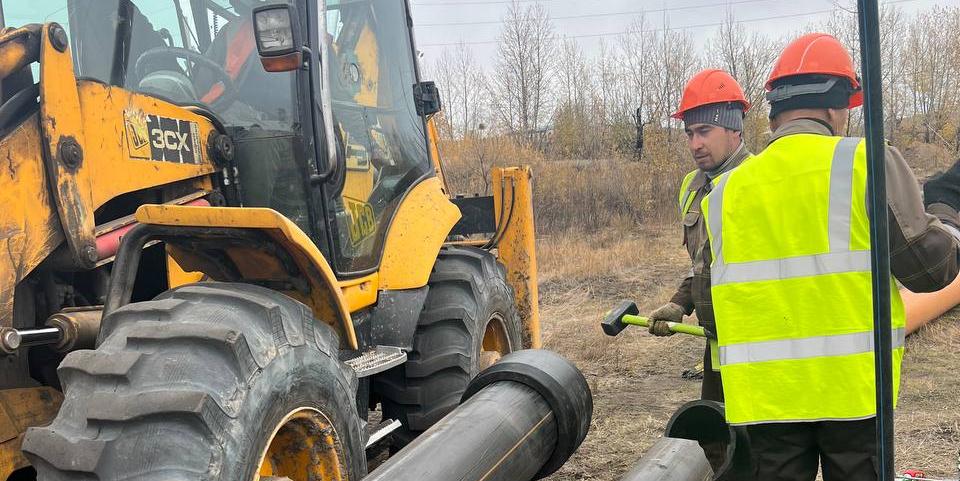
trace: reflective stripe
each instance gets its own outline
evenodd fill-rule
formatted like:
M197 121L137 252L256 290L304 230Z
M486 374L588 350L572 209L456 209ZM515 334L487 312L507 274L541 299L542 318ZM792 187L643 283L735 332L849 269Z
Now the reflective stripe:
M720 285L729 283L763 281L787 279L820 275L856 272L871 272L870 251L851 251L759 261L716 265L711 269L711 279L712 285Z
M829 252L841 252L849 250L850 237L854 162L855 153L861 139L847 137L840 140L835 149L832 161L830 178L828 227L829 247Z
M681 220L684 217L692 203L694 192L689 189L694 179L699 171L697 169L686 174L681 183L680 194L678 197L678 209Z
M853 175L856 150L861 138L841 138L835 148L831 166L828 207L828 233L829 253L815 255L727 264L723 261L722 248L722 208L723 192L729 175L722 176L709 197L708 228L711 234L711 248L715 258L712 266L711 279L714 286L729 283L773 280L871 270L869 251L849 252L851 222Z
M710 240L714 259L713 264L714 268L723 265L722 244L722 216L723 194L728 178L733 173L729 173L718 178L716 186L708 196L709 215L708 222L708 228L713 237Z
M683 197L679 205L679 211L681 218L686 214L686 212L689 208L689 201L692 194L688 189L686 193Z
M724 346L720 347L720 362L722 366L726 366L743 363L751 363L769 361L796 360L827 356L842 356L872 352L874 344L872 331L838 335L744 343ZM892 349L904 347L905 339L905 327L892 330Z

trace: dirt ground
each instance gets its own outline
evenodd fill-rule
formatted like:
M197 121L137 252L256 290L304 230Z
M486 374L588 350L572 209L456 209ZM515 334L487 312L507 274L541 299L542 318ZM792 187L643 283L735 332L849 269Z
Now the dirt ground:
M641 328L629 329L616 338L605 337L598 325L603 312L623 299L634 299L645 313L669 299L688 267L687 255L678 242L679 230L673 226L622 233L614 232L545 237L538 243L541 305L545 346L573 360L585 374L593 391L594 411L591 431L577 453L557 473L547 479L551 481L590 480L618 480L660 436L672 412L683 403L699 397L699 380L683 378L684 371L695 369L702 355L703 341L679 334L668 338L654 338ZM896 464L898 472L910 468L923 469L931 478L957 478L960 459L960 309L956 309L908 338L901 393L896 418Z

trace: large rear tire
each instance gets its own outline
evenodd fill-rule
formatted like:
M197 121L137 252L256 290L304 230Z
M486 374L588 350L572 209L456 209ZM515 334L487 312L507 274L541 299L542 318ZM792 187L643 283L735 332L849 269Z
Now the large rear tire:
M76 351L66 357L58 371L65 388L65 400L55 421L48 427L29 429L22 446L43 480L169 480L252 481L259 475L286 476L293 480L359 480L366 468L360 420L354 403L357 383L353 370L339 361L336 334L327 326L315 320L307 306L269 289L244 284L200 283L172 289L151 301L126 305L104 319L102 342L96 350Z
M375 378L374 390L380 399L384 418L398 419L404 427L395 432L395 446L402 446L431 426L456 407L469 382L483 369L510 352L521 349L521 327L512 288L507 284L505 270L489 252L471 247L444 247L440 252L429 280L429 290L419 319L408 362Z

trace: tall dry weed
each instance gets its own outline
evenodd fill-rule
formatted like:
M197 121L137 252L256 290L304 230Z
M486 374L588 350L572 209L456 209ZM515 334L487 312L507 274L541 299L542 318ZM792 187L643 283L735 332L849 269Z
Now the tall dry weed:
M500 135L484 137L472 136L462 140L441 142L447 182L455 193L471 193L490 194L490 168L496 166L531 165L534 175L534 207L538 232L545 234L567 231L595 232L614 226L627 226L650 222L675 221L677 190L684 174L694 168L680 133L660 131L650 133L651 141L643 159L639 161L615 158L591 160L548 159L540 151L513 137Z

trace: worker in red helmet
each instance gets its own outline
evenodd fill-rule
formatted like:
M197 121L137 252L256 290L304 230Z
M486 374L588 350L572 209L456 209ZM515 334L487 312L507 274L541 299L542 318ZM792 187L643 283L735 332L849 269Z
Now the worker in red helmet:
M766 85L772 136L766 148L739 168L715 179L712 191L701 204L708 235L712 307L715 316L727 422L748 430L758 480L814 481L821 466L824 480L866 481L879 479L876 466L876 414L871 277L870 219L866 203L866 149L863 137L843 137L851 108L862 105L861 86L848 51L836 38L826 34L807 34L791 42L781 54ZM915 176L897 149L888 146L885 152L888 211L891 274L913 292L932 292L951 284L960 270L959 187L947 176L928 182L927 214ZM905 333L904 307L895 285L891 285L894 393L898 392Z
M740 165L750 154L742 139L744 114L750 106L739 84L730 74L718 69L708 69L695 74L686 85L679 108L672 116L683 121L690 153L697 168L688 173L682 181L678 198L678 211L683 227L683 241L692 262L692 267L669 302L653 311L648 317L651 321L649 331L658 336L672 335L666 322L680 322L683 316L696 312L699 322L709 331L713 332L712 315L709 302L709 266L703 262L702 254L706 240L706 230L700 209L700 201L709 190L712 179ZM722 391L719 373L711 360L710 352L708 347L704 353L704 372L701 393L702 399L722 401ZM722 465L722 451L709 458Z

